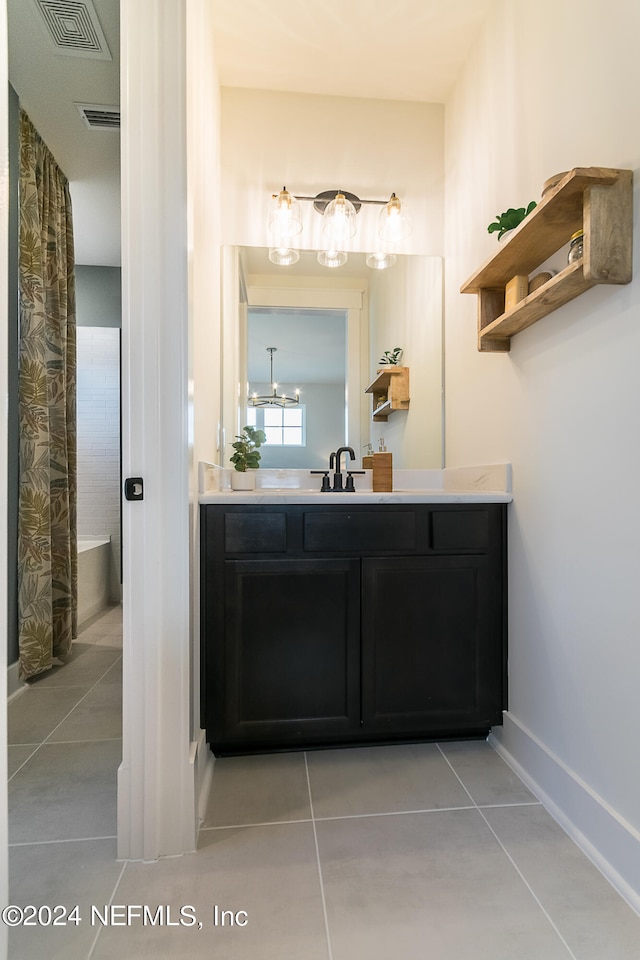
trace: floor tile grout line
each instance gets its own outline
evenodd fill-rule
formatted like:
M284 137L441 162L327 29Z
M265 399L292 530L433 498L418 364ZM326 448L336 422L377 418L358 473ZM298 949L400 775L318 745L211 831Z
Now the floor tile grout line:
M48 740L43 742L40 746L59 746L83 744L94 744L108 742L121 742L123 737L119 735L114 737L101 737L78 740L60 740L52 741Z
M279 826L284 824L329 822L336 821L413 815L418 814L475 810L475 805L468 805L457 807L429 808L355 814L347 814L331 816L313 816L309 818L277 821L260 821L209 826L201 826L201 832L208 830L240 829L251 827Z
M42 741L39 742L34 750L13 773L8 779L7 783L11 781L19 772L39 751L43 745L51 742L58 743L79 743L100 742L91 740L81 741L50 741L50 738L56 731L69 717L73 712L86 698L104 678L110 670L114 668L122 656L121 654L94 683L89 688L82 697L80 697L67 713ZM7 746L22 746L22 744L16 743L12 743ZM108 739L113 740L122 738L117 737L115 738L101 738L104 740ZM55 689L55 687L48 687L45 689ZM74 686L84 686L79 683Z
M210 826L200 826L200 832L231 829L238 829L258 827L290 825L300 823L312 823L312 818L302 818L298 819L266 821L262 821L216 825Z
M120 651L114 661L107 666L97 680L87 680L83 682L81 679L71 680L71 682L45 682L50 678L44 673L40 682L33 686L29 684L24 692L26 694L30 690L42 691L59 690L67 690L76 687L85 687L89 686L89 691L93 689L96 685L104 681L108 674L117 667L123 656ZM62 676L64 667L73 665L71 661L70 663L59 665L59 672L50 676ZM104 648L112 650L113 648Z
M18 841L10 842L6 845L10 848L30 847L68 843L90 842L106 840L117 840L117 835L103 835L101 836L77 837L45 840L23 841Z
M112 663L87 691L75 704L71 709L51 731L43 740L41 746L49 741L51 737L56 731L69 717L73 712L90 694L117 662L117 659L113 665Z
M535 801L480 805L473 803L468 805L445 807L417 808L366 813L318 816L314 813L312 817L286 820L262 821L223 824L204 826L200 827L201 832L214 830L239 829L250 827L278 826L286 824L318 822L330 822L334 821L399 816L406 816L418 814L465 811L481 809L497 809L528 806L541 806L540 802Z
M89 739L90 740L72 740L54 741L44 740L39 744L36 745L33 751L7 779L7 784L11 781L36 754L45 746L49 746L87 744L93 744L109 742L121 742L122 736L117 737ZM9 746L22 746L22 744L12 744Z
M467 811L475 809L475 805L464 806L431 808L421 808L391 811L376 812L356 814L349 814L330 816L321 816L315 818L316 822L327 822L341 820L380 818L398 816L406 816L445 812Z
M473 806L477 809L477 804L472 795L455 769L443 750L440 744L436 742L436 747L454 775L469 798Z
M505 855L510 862L541 911L565 948L570 956L571 960L577 960L576 956L557 926L535 892L523 873L514 860L480 808L478 808L478 811Z
M108 902L109 907L111 907L124 874L127 866L126 860L122 865L122 868L117 878ZM91 945L86 960L91 960L93 955L102 930L102 926L99 926Z
M530 801L517 801L505 803L477 803L476 806L480 809L498 809L506 807L519 807L534 806L541 807L542 805L541 801L535 799Z
M43 744L39 743L35 745L31 744L26 746L34 746L33 750L10 776L7 777L7 785L34 756L38 753L41 748ZM10 746L21 746L23 745L17 744L11 744Z
M322 869L320 858L316 824L315 820L307 754L305 750L304 755L304 759L312 826L313 832L317 866L320 887L322 907L324 919L327 948L328 960L333 960L333 957L326 902Z
M495 839L498 844L543 914L567 951L572 960L577 960L573 952L546 910L538 897L524 875L511 856L484 814L481 807L474 801L472 796L439 744L437 744L439 750L445 760L465 791L473 802L476 809Z

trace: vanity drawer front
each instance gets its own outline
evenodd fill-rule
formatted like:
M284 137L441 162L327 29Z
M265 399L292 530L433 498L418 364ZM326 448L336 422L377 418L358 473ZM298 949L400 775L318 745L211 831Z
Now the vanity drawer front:
M266 553L285 553L287 549L287 534L286 515L282 512L264 512L238 513L229 511L224 514L224 549L227 554Z
M434 551L452 551L464 553L483 553L487 551L489 546L489 515L487 509L469 509L465 510L432 511L432 544Z
M412 511L359 511L333 510L329 512L305 512L303 524L303 543L305 552L346 552L354 554L387 551L415 552L416 546L416 514Z

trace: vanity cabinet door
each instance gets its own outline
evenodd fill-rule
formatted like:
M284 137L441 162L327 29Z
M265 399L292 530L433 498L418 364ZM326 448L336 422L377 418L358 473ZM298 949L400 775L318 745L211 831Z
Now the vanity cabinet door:
M287 560L228 560L224 562L224 627L223 662L218 663L224 677L221 703L216 709L214 750L257 747L286 748L301 744L344 739L360 728L360 563L358 559Z
M454 736L486 732L490 725L501 722L503 690L502 629L500 586L487 556L466 556L363 559L362 670L363 731L397 738L403 735Z

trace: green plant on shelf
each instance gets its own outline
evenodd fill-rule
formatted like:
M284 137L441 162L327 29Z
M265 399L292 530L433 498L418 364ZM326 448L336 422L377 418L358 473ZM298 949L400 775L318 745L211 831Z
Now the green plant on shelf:
M511 208L501 214L496 215L496 220L488 225L488 233L498 232L498 239L500 240L504 234L518 226L524 219L537 205L536 201L531 201L527 207Z

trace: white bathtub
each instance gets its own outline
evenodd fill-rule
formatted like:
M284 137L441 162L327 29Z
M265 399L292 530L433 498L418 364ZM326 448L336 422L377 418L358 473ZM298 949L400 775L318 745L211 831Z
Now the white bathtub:
M112 554L110 538L90 537L78 538L77 546L78 556L78 626L109 606L111 602L111 572Z

